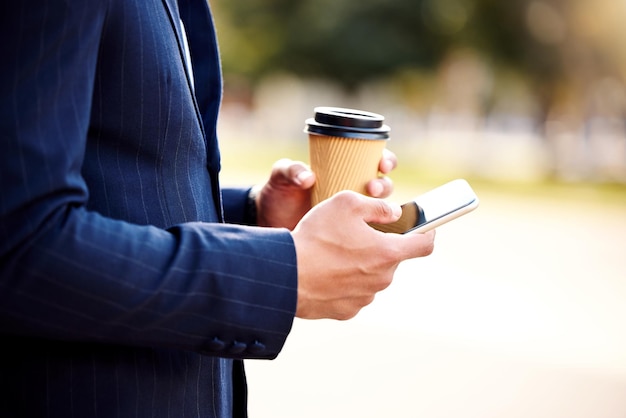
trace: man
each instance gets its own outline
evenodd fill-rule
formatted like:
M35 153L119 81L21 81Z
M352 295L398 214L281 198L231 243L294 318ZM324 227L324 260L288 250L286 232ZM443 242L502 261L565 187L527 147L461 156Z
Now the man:
M254 196L249 189L219 189L220 160L215 129L221 91L219 60L209 8L203 0L39 0L32 2L5 2L0 6L2 73L0 84L0 337L0 417L215 417L246 416L245 381L242 358L274 359L282 348L294 317L348 319L390 283L397 264L405 259L431 253L433 234L401 236L373 231L366 222L388 223L397 219L400 209L379 199L344 192L309 211L308 190L316 179L303 164L282 160L273 167L270 179ZM374 179L369 185L372 196L388 196L390 183ZM396 164L392 154L380 160L383 173ZM237 226L258 221L265 227Z

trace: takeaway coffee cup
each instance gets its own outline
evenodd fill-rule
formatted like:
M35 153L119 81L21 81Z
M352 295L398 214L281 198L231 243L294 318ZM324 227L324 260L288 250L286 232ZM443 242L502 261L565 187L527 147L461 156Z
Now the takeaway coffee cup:
M311 170L316 174L317 179L312 191L312 206L343 190L350 190L365 194L367 183L378 176L378 166L388 139L390 128L383 124L385 118L379 114L358 110L334 107L315 107L314 112L314 118L307 119L305 130L309 137L309 154Z

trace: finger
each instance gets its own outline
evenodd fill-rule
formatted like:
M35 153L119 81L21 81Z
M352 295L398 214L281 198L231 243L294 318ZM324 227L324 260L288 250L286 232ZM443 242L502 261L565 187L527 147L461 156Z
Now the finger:
M366 186L366 191L369 196L379 198L384 198L390 196L393 191L393 183L390 178L386 177L382 177L369 181Z
M379 171L384 174L388 174L397 167L398 163L397 156L391 151L387 149L383 149L383 155L379 163Z
M298 186L303 189L307 189L313 186L315 179L314 174L306 164L300 161L292 161L288 169L288 174L290 179L292 183Z
M280 184L295 185L302 189L308 189L314 184L315 180L314 174L306 164L300 161L293 161L289 159L281 159L274 164L272 174L272 181Z
M402 212L401 207L397 204L379 199L369 197L350 191L344 191L335 195L332 199L336 200L340 207L348 207L353 208L357 215L363 219L366 223L390 223L398 220Z
M424 233L392 234L387 234L387 237L394 239L398 239L398 247L403 259L422 257L430 255L434 251L435 229Z

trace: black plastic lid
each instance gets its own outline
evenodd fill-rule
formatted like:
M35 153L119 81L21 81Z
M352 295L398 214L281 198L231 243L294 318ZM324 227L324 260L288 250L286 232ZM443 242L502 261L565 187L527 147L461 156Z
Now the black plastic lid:
M384 116L375 113L359 110L335 107L315 107L315 117L305 120L306 125L305 132L312 134L341 137L365 139L388 139L390 128L383 124Z

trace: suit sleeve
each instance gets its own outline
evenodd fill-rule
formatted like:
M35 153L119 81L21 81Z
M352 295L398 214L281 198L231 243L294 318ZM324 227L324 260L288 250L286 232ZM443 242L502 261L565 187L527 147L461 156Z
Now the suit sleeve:
M288 230L201 223L180 224L167 230L111 219L85 209L89 192L81 176L100 33L105 15L103 2L67 2L50 0L43 9L29 8L22 2L6 2L0 15L0 33L3 40L0 85L0 300L0 333L72 341L83 341L142 346L174 347L233 358L274 358L281 349L292 325L296 304L297 286L296 253Z
M247 225L257 225L256 214L256 208L251 206L255 204L250 198L251 187L229 187L222 190L223 201L225 222L234 224Z

